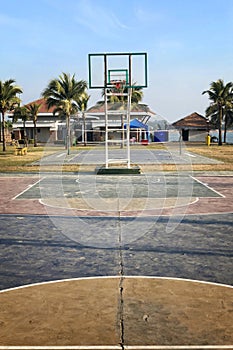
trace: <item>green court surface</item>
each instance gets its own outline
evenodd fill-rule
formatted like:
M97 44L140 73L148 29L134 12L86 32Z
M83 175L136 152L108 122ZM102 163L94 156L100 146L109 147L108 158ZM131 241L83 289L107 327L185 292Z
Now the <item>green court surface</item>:
M71 198L153 198L193 197L221 197L221 194L193 177L184 175L180 176L174 175L164 175L154 174L134 176L107 176L80 174L76 176L50 176L42 177L39 181L17 196L17 199L60 198L62 197Z

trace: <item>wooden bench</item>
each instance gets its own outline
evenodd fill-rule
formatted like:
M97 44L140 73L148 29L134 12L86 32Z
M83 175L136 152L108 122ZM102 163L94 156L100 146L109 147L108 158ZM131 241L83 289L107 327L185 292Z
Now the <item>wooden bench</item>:
M27 147L16 147L15 150L15 155L22 155L20 156L25 155L27 154Z

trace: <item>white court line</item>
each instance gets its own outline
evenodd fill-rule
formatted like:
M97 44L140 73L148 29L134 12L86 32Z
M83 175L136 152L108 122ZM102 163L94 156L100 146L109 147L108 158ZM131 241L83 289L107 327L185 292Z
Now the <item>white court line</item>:
M105 212L109 213L119 211L123 214L129 212L145 213L145 212L153 210L160 210L175 209L185 207L189 205L193 205L201 199L198 197L191 197L194 198L192 202L190 202L178 205L170 206L166 206L155 208L154 207L150 208L143 208L132 210L127 210L121 209L123 210L111 209L113 210L107 209L86 209L73 207L67 206L69 207L62 206L58 206L53 204L49 204L44 202L45 198L41 199L40 197L39 202L39 203L44 206L45 206L58 209L71 210L83 211L84 212L86 211L91 212L89 211L98 212ZM161 202L167 199L166 196L165 198L161 198ZM164 215L160 214L162 216L169 216L168 214ZM75 182L79 183L78 178ZM202 197L205 198L214 198L212 197ZM149 199L145 197L145 200ZM137 216L141 216L140 214ZM80 198L83 199L83 198L84 197ZM84 199L85 201L85 196ZM118 213L117 216L118 218ZM150 214L153 215L155 214Z
M193 176L190 175L190 177L207 188L214 192L223 198L227 198L225 196L216 190L209 186L205 183L199 180ZM211 196L210 198L212 198Z
M29 185L28 186L27 188L18 194L14 197L13 196L12 200L18 199L17 198L26 192L31 188L37 184L41 181L45 179L45 177L44 177L40 179L34 183Z
M140 217L139 216L143 218L146 216L142 214L145 214L149 217L159 216L160 217L170 217L172 215L171 214L152 213L150 212L154 210L156 211L167 210L174 208L180 208L186 206L187 204L183 204L185 205L175 206L177 207L170 206L163 208L157 208L133 210L125 211L127 210L120 210L121 216L122 217L131 217L125 214L135 212L140 214L136 217ZM94 215L90 215L89 217L101 218L97 215L95 213L102 212L106 212L105 210L93 209L92 210L86 209L77 208L69 207L57 206L44 203L42 199L39 199L39 202L41 205L53 208L67 210L72 210L85 213L86 211L94 213ZM233 211L222 211L224 212L218 211L220 212L214 211L216 212L204 212L190 213L186 213L185 216L194 216L199 215L203 216L214 215L221 215L232 214L233 212ZM193 202L187 203L189 204L187 205L192 205L198 202L201 199L198 197L195 198ZM107 213L114 213L118 210L108 210ZM62 215L52 214L51 213L48 215L53 216L60 216ZM200 197L203 198L208 198L212 199L217 197ZM119 213L116 215L112 215L112 217L119 217ZM173 217L174 216L179 216L179 214L172 214Z
M120 350L124 349L129 350L183 350L191 349L195 350L210 349L215 349L219 350L224 349L233 349L233 345L196 345L198 346L192 345L160 345L162 346L156 345L147 345L143 346L143 345L138 346L136 345L132 346L122 345L124 346L117 345L113 346L105 345L107 346L101 345L96 346L92 345L87 346L83 345L81 346L0 346L0 350L48 350L86 350Z
M186 152L183 154L185 154L191 157L195 157L197 156Z
M75 155L66 161L70 162L78 156L78 154Z
M66 279L58 280L51 281L41 282L25 285L20 286L6 289L4 290L0 290L0 294L6 292L8 292L18 290L25 288L35 287L40 286L54 284L56 283L71 282L88 280L101 279L117 279L122 278L119 276L97 276L93 277L83 277ZM125 280L126 279L147 279L162 280L186 282L208 285L227 288L232 288L233 290L233 286L231 285L224 284L213 282L198 280L180 278L172 277L149 276L130 276L124 275Z
M122 350L122 348L120 345L112 346L108 346L110 345L106 346L0 346L0 350L16 350L20 349L21 350L47 350L45 349L52 350L97 350L119 350L117 349Z
M55 157L59 158L65 155L66 155L66 153L62 153L60 154L59 154Z

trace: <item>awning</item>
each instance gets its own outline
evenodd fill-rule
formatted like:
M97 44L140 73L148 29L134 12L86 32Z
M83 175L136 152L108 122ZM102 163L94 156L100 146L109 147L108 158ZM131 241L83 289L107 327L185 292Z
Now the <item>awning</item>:
M131 121L130 124L130 129L143 129L147 131L148 131L148 125L145 124L141 122L137 119L135 119ZM126 128L126 124L124 124L124 128Z

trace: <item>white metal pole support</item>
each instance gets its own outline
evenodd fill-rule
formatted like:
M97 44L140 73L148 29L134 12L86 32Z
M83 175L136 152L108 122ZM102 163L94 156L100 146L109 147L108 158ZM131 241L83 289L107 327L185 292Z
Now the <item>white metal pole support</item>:
M127 111L127 126L126 124L127 132L127 138L126 136L127 142L127 164L128 170L131 166L130 155L130 118L131 104L131 100L132 88L129 88L128 91Z
M105 102L105 166L107 169L109 164L108 147L108 112L107 95L107 88L105 88L104 100Z

